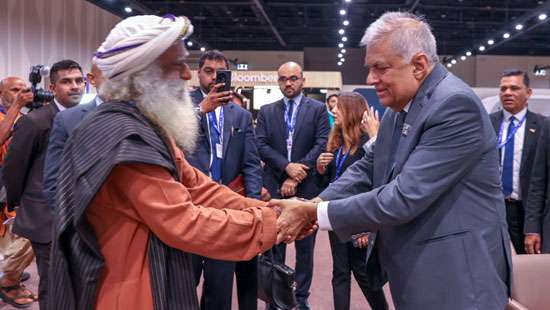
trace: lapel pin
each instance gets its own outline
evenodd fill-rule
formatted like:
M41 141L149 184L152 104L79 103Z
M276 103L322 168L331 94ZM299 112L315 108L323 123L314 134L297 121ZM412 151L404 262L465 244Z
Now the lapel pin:
M402 135L407 136L409 133L411 129L411 125L405 123L403 126L402 133Z

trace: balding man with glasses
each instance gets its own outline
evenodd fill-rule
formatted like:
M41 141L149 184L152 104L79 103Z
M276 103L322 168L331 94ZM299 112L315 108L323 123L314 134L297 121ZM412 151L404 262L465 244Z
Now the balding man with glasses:
M273 198L281 198L298 197L308 199L316 197L320 191L313 177L314 169L317 157L325 150L329 131L329 123L324 104L316 100L305 97L302 91L305 80L302 69L297 63L293 62L283 63L278 70L278 84L284 97L280 100L262 107L257 118L256 134L261 158L264 163L264 185L268 190ZM309 290L312 281L315 234L296 242L296 278L297 284L296 297L298 304L298 309L310 309L308 302ZM283 243L273 248L275 258L281 262L285 260L286 245Z

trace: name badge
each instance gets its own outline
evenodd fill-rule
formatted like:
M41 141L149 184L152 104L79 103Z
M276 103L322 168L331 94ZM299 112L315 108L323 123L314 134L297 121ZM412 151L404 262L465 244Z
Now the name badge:
M288 138L287 139L287 156L289 161L291 161L291 154L293 142L292 143L292 138L290 137Z
M216 154L217 158L222 158L222 153L223 151L222 144L218 143L216 143Z

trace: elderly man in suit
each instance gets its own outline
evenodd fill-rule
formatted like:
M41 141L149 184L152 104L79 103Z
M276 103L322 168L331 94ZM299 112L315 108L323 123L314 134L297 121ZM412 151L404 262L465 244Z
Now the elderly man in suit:
M539 137L536 153L534 160L527 201L525 208L525 222L524 227L525 239L524 241L526 254L533 254L550 253L550 211L550 174L550 119L546 118Z
M525 254L524 239L524 205L528 200L529 184L538 140L544 120L543 116L528 110L528 100L532 93L527 73L516 69L504 71L500 81L500 98L503 110L490 115L497 137L497 141L500 154L501 178L505 201L508 229L515 251L520 254Z
M510 262L510 242L506 225L504 199L501 189L495 134L489 119L479 99L465 83L447 71L438 61L435 39L428 24L421 18L410 13L388 12L369 26L362 41L367 47L366 62L369 72L367 83L374 86L382 104L390 108L381 122L378 138L363 158L347 169L341 178L329 186L318 198L323 202L275 201L271 204L295 209L280 216L279 239L292 240L303 225L317 220L321 229L332 230L343 240L349 240L353 235L366 231L377 232L375 243L382 267L387 273L396 309L503 309L508 302Z
M61 112L56 115L54 119L47 149L44 166L44 191L49 207L53 210L55 207L55 198L57 186L57 178L65 143L71 133L80 123L85 116L94 111L103 101L99 93L93 100L87 103L76 106ZM102 74L97 65L93 64L91 70L87 75L87 79L90 84L95 87L98 92L103 80Z
M318 195L320 191L315 180L313 172L318 156L325 151L329 130L328 118L324 104L316 100L305 97L302 91L305 80L302 69L297 63L289 62L280 66L278 70L278 83L284 98L276 102L261 107L257 120L256 135L261 158L264 163L264 183L273 198L296 197L310 199ZM296 295L299 310L310 308L307 301L312 280L315 234L296 242L296 280L297 284ZM275 258L282 262L285 261L286 245L282 244L274 248Z
M15 127L12 140L4 164L3 176L6 186L8 207L14 208L18 206L16 219L13 228L14 233L29 239L36 257L37 268L40 277L39 288L39 298L40 308L46 309L48 299L48 289L47 285L52 227L52 213L48 206L43 191L43 180L44 160L53 119L57 113L78 104L82 96L85 84L81 68L78 63L71 60L63 60L51 66L50 77L50 88L54 94L54 102L35 110L20 118Z
M261 199L262 175L260 158L256 145L251 113L231 101L224 101L225 103L207 114L200 115L200 132L195 152L189 156L189 161L192 165L211 177L215 181L228 186L234 190L242 190L241 194L252 198ZM249 261L235 262L225 261L194 255L193 260L197 285L204 269L203 293L201 299L201 309L231 310L232 300L233 274L236 273L239 310L257 309L257 263L256 258ZM194 105L200 105L204 101L212 100L216 96L225 96L217 90L220 85L216 86L216 70L228 70L228 60L222 53L216 50L204 52L199 61L198 75L200 87L190 93Z

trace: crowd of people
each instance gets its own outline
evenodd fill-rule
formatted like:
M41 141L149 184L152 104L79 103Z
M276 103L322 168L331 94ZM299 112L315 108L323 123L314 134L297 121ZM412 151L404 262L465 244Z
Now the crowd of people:
M366 47L367 84L373 85L382 105L387 108L382 120L361 94L349 92L329 95L324 104L305 95L303 68L293 61L282 64L277 71L282 100L262 106L255 121L243 103L243 96L224 89L225 84L216 82L216 72L230 69L227 58L217 49L203 52L198 63L198 89L187 89L191 76L184 41L194 30L188 17L133 16L117 24L94 55L90 72L85 76L79 63L65 59L52 65L49 78L54 100L25 114L20 111L35 99L24 80L11 76L0 80L0 154L4 199L0 232L1 267L0 298L16 307L27 307L38 300L41 309L231 309L234 275L240 310L258 309L258 254L269 253L277 263L285 264L286 245L293 242L296 248L295 295L297 310L311 309L309 298L313 275L315 240L318 229L328 231L333 264L332 277L334 309L349 309L352 273L371 309L389 309L382 287L388 282L396 309L504 309L510 293L511 247L519 254L550 253L550 215L547 204L550 199L550 121L528 110L528 99L532 92L526 72L506 70L499 83L503 111L488 115L472 89L439 64L435 39L428 24L420 17L407 13L389 12L368 27L362 42ZM22 284L23 272L35 258L40 279L36 295ZM96 88L97 95L93 101L79 105L87 82ZM200 301L195 292L202 282ZM267 304L268 309L279 309L277 304Z

